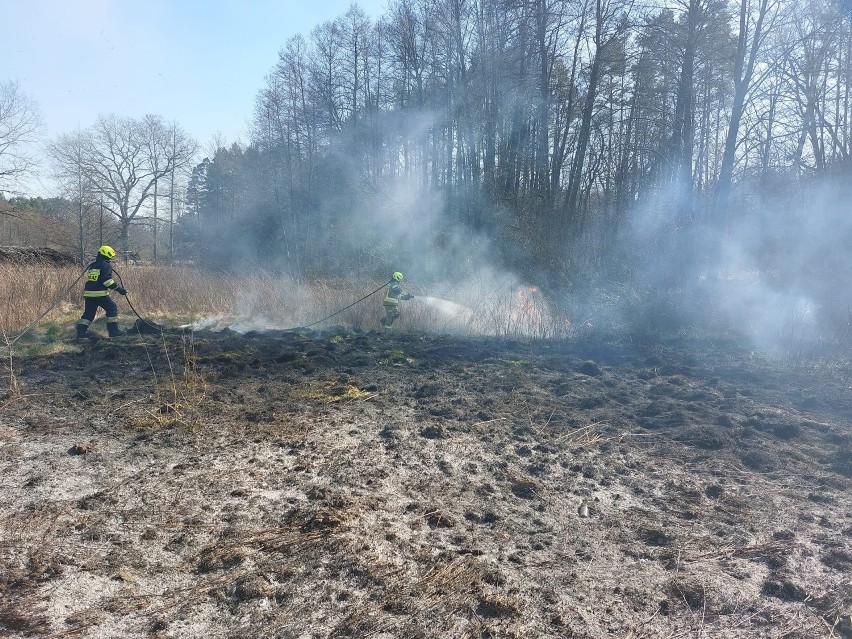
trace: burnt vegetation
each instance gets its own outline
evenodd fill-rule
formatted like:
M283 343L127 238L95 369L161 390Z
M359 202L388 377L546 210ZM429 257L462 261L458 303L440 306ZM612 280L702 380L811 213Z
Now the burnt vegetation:
M730 343L723 346L700 339L661 343L463 338L413 333L390 335L340 328L328 331L197 332L192 335L143 336L88 343L80 351L24 358L16 372L24 394L3 397L0 626L6 635L150 636L505 637L690 637L700 633L730 637L851 637L849 571L852 560L852 519L845 504L852 484L849 462L850 372L785 366ZM110 379L97 393L86 392L90 379ZM164 394L164 378L180 388Z

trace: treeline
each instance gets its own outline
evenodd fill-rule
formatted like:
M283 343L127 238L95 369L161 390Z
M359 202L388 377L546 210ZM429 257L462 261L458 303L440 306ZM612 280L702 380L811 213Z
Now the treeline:
M71 203L59 198L33 198L17 197L7 198L0 192L0 246L48 247L74 255L76 249L73 228L69 223L66 213Z
M63 223L61 244L74 245L82 260L96 237L154 260L191 259L216 267L239 267L260 262L296 277L319 272L380 271L410 263L451 275L483 254L541 282L545 273L559 284L594 273L625 276L656 271L673 280L735 266L724 248L728 240L750 234L753 267L776 272L808 223L802 216L817 187L834 184L842 192L852 181L852 63L852 2L845 0L678 0L662 5L647 0L392 0L385 15L372 21L355 4L344 15L287 40L258 95L249 145L219 145L197 164L197 145L179 126L152 115L138 119L103 116L91 127L58 137L49 150L64 192L56 203L6 204L0 230L6 243L37 242L35 218ZM850 232L833 217L820 220L820 235L838 242ZM4 95L17 95L15 86L3 85Z
M100 245L108 244L120 249L120 259L153 260L155 234L153 228L154 219L146 215L134 220L127 233L127 244L123 243L121 221L105 207L84 192L82 202L77 193L51 198L18 196L7 198L0 192L0 247L29 247L57 251L83 265L89 262ZM166 242L160 241L166 250L161 252L161 259L173 261L181 247L177 247L172 251L173 244L168 242L170 236L167 219L159 225L166 226ZM153 210L153 206L148 206L146 210Z
M505 260L524 270L581 273L661 255L690 256L688 269L720 261L719 240L762 202L784 202L814 180L851 174L850 88L852 84L852 5L831 0L679 0L666 4L611 0L393 0L385 16L373 22L355 5L344 15L286 42L258 97L251 146L223 148L195 168L187 197L186 233L200 246L199 256L220 263L257 256L280 255L280 266L294 275L347 262L381 263L411 220L431 215L438 197L438 221L421 241L440 243L441 234L462 229L494 239ZM645 223L643 249L625 255L621 240L639 216ZM376 243L353 242L352 233L364 231Z

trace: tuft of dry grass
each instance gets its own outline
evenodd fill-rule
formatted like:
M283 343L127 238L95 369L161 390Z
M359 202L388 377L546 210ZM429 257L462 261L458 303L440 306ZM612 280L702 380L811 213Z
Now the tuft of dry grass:
M167 363L168 376L163 379L159 379L147 345L143 343L150 362L155 384L155 409L147 411L149 424L141 424L161 427L180 426L196 429L201 425L207 391L207 385L198 367L196 344L192 333L183 334L178 344L179 349L174 355L166 338L165 333L161 333L161 348Z
M14 362L12 345L12 341L5 332L2 335L6 346L7 356L6 366L8 375L7 377L8 383L8 395L10 400L19 399L22 397L21 385L16 376L14 366Z
M355 401L364 400L374 395L351 384L342 385L335 382L315 382L306 388L297 388L293 389L292 394L294 397L311 399L328 403Z
M5 593L0 588L0 628L19 633L23 636L44 636L50 629L50 623L44 612L44 604L33 597L23 596L19 593Z
M744 544L731 543L720 546L717 539L710 538L693 540L697 542L705 542L706 550L693 547L684 550L682 559L683 563L699 563L704 561L736 558L757 559L782 555L789 555L793 550L801 548L801 544L797 542L788 540L771 540L758 543Z

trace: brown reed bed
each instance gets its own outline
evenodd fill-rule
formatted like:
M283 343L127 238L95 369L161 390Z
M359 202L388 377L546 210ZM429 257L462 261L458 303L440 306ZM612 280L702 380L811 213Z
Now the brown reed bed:
M255 271L248 275L237 275L187 266L122 265L116 264L116 277L129 292L126 300L115 294L121 316L135 320L135 313L156 320L186 322L212 318L220 320L212 325L222 327L234 325L241 330L310 327L320 328L337 325L366 330L378 330L383 312L381 289L362 300L370 291L380 287L381 283L344 278L297 281L269 272ZM461 287L446 283L416 283L407 288L416 298L401 305L402 315L394 329L428 332L511 337L556 338L572 335L575 329L570 319L556 314L540 295L508 287L490 288L483 284L471 283ZM60 334L71 329L81 311L82 272L71 266L27 266L24 274L19 264L0 264L0 332L14 337L36 322L30 330L36 334ZM446 303L446 307L436 306L436 300Z

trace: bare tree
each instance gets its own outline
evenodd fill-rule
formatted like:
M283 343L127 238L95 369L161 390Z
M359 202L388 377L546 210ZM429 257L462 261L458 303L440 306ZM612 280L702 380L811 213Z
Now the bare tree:
M830 63L836 57L841 44L843 21L831 3L819 0L811 0L793 8L792 33L791 44L786 51L785 76L790 86L798 118L801 124L793 160L798 167L812 169L819 173L825 173L830 158L827 154L848 152L837 131L843 127L836 127L839 120L835 114L839 109L831 98L832 85L838 86L843 84L835 77L836 67Z
M177 194L178 184L185 185L189 178L189 171L192 161L198 150L198 144L183 131L175 121L166 132L170 142L167 151L172 159L169 179L169 259L174 259L174 234L176 209L181 199Z
M153 181L152 204L153 232L153 262L158 260L158 242L159 220L158 209L160 193L160 180L168 175L171 188L170 211L170 222L173 222L174 208L174 193L173 188L175 171L185 168L190 162L197 149L197 144L192 140L175 124L167 128L160 116L148 114L141 120L141 126L148 166Z
M341 28L340 21L328 21L314 28L311 34L312 53L311 60L311 79L312 89L321 108L320 114L325 116L321 121L324 126L337 131L342 130L345 119L346 88L343 69L345 52L340 48Z
M36 134L41 125L41 117L36 103L21 91L17 82L11 81L0 84L0 193L10 192L18 186L19 180L33 167L33 160L27 146L33 142Z
M51 153L58 166L58 171L65 176L83 175L90 186L90 191L118 221L120 226L120 247L125 253L128 249L129 227L148 201L153 197L158 181L170 175L174 169L185 166L190 162L196 148L195 143L178 129L172 130L164 127L156 116L149 116L141 121L109 115L100 117L92 127L72 136L62 136L51 146Z
M630 6L621 0L594 0L595 14L594 31L592 42L594 47L588 77L588 83L582 117L569 175L564 207L568 224L579 221L578 205L583 175L583 170L591 134L592 117L594 112L598 95L598 89L606 58L609 54L609 50L622 38L628 25L624 17Z
M423 188L429 183L428 141L429 132L427 127L417 128L417 123L423 116L429 79L428 54L432 24L431 10L424 0L399 0L391 6L387 26L388 51L390 71L394 78L393 104L398 112L400 139L401 171L407 179L417 175ZM408 130L416 130L417 134L411 134Z
M85 260L87 235L85 226L88 217L87 212L88 207L94 203L97 198L94 186L89 178L89 174L84 169L85 164L84 160L85 134L79 130L69 134L63 134L47 148L54 165L54 175L63 192L75 205L73 215L76 221L77 233L77 258L82 265Z
M340 51L343 55L342 62L342 81L344 89L345 111L349 113L348 123L354 128L358 127L361 113L366 107L367 66L366 62L368 53L368 38L370 31L370 23L365 13L357 4L353 4L339 22L338 33Z
M89 131L85 142L84 169L91 177L98 191L105 198L105 208L117 218L121 226L121 249L126 253L129 249L129 227L150 196L157 180L168 173L160 169L152 169L146 147L148 138L140 122L131 119L108 116L101 117Z
M723 235L725 227L739 133L748 94L752 90L756 64L780 5L780 0L741 0L740 4L738 37L733 78L734 92L718 180L715 209L714 213L718 232ZM720 247L716 247L712 267L718 268L721 258Z
M672 156L672 169L670 175L677 194L677 203L679 207L688 206L687 201L691 194L692 166L694 151L695 124L693 115L695 96L694 89L696 64L707 19L708 4L707 0L686 0L679 5L683 15L683 34L681 71L678 85L670 145Z

